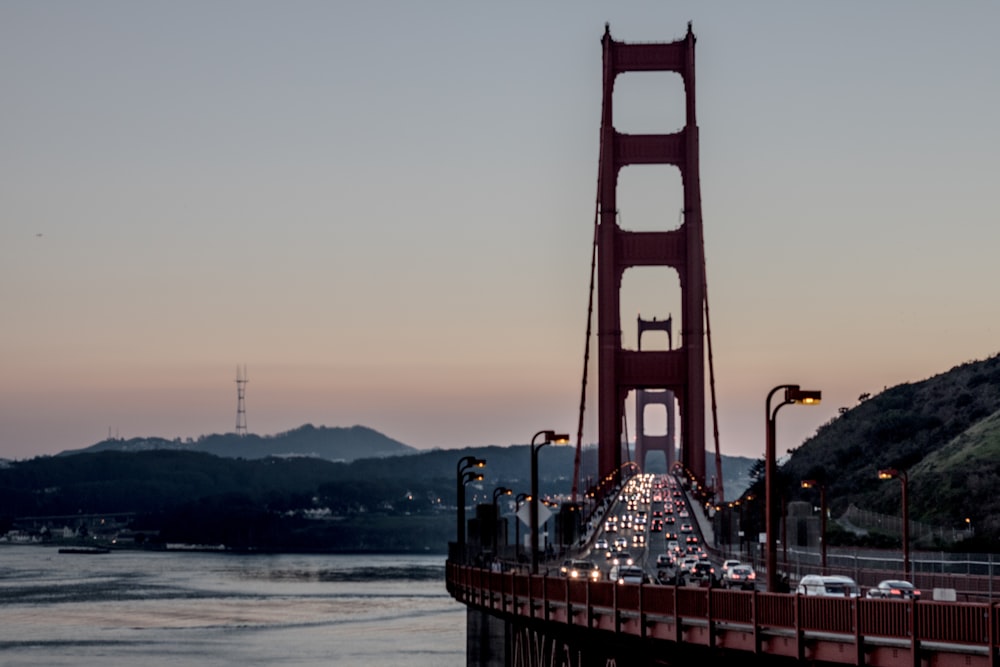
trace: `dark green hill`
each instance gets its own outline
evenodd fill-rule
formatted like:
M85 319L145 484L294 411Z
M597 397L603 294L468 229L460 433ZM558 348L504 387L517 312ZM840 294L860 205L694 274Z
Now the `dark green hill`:
M895 386L873 397L863 397L858 404L824 426L791 455L780 471L784 486L794 498L801 478L825 480L829 505L835 517L850 504L890 515L900 514L900 484L878 480L878 469L891 468L908 471L910 518L935 525L958 527L970 516L979 533L997 539L1000 529L1000 470L1000 355L985 360L967 363L923 381Z

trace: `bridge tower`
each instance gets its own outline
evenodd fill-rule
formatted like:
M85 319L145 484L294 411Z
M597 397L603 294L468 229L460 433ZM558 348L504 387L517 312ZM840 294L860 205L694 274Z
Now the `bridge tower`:
M705 277L699 173L698 129L695 112L695 39L689 23L685 38L671 43L626 43L613 40L607 25L603 38L603 64L604 70L598 198L599 211L597 237L598 259L599 475L618 475L622 461L621 441L625 399L630 391L640 389L670 389L678 398L681 424L681 462L704 484L705 477L705 329L704 321ZM622 349L619 294L624 270L642 266L670 266L678 272L681 292L681 317L680 346L672 350L643 351ZM678 72L685 86L685 123L683 129L671 134L627 134L617 132L613 124L612 101L615 78L624 72ZM617 183L619 171L627 165L673 165L679 169L683 183L683 222L677 229L666 231L628 231L617 225Z
M666 389L661 390L639 389L636 393L636 462L641 468L645 469L649 452L662 451L665 457L667 470L670 471L675 460L675 411L676 399L673 391ZM672 349L672 316L665 320L644 320L638 316L638 349L642 351L642 334L647 331L665 331L668 339L668 350ZM665 434L659 435L648 434L645 429L645 419L646 407L651 405L662 405L665 412L666 425Z

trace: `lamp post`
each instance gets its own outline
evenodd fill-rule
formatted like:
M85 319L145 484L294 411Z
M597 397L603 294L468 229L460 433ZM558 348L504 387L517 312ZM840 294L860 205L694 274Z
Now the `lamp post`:
M902 531L903 553L903 578L909 581L910 577L909 523L908 512L908 491L907 487L908 477L906 471L891 468L879 470L878 475L879 479L892 479L897 478L901 480L902 503Z
M774 488L776 469L775 440L775 418L779 409L785 405L792 404L817 405L821 400L821 392L813 390L801 390L799 385L786 384L774 387L767 395L766 404L766 441L765 464L765 499L767 552L766 557L766 579L768 592L777 592L777 555L776 530L774 526L775 492ZM771 410L771 401L775 393L784 389L784 400Z
M520 563L521 547L519 528L520 522L519 513L520 507L522 502L527 501L531 499L531 495L526 493L519 493L515 498L515 515L517 515L518 519L515 523L515 549L516 559Z
M467 474L478 478L474 481L482 481L482 474L467 472L474 468L482 468L486 465L486 461L473 456L464 456L457 463L457 488L456 495L458 508L457 515L457 543L463 562L465 555L466 527L465 522L465 485L470 481L474 478L466 478Z
M827 515L826 498L825 485L815 480L801 480L801 488L805 489L818 488L820 495L821 523L820 532L821 556L821 573L826 575L827 559L826 525Z
M531 440L531 487L530 506L531 552L532 574L537 574L538 570L538 499L539 495L538 486L538 451L546 445L553 443L565 443L569 441L569 434L558 434L551 430L544 430L536 433ZM540 437L542 442L535 444Z
M512 494L512 489L501 486L494 489L492 498L493 510L493 514L496 524L495 523L494 540L495 552L499 554L499 541L500 525L500 514L498 506L498 499L500 496Z

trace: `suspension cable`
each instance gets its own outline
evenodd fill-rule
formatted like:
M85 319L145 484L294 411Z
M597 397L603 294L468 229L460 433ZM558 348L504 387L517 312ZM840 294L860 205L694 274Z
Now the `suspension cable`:
M704 238L702 238L704 305L708 354L710 388L713 430L715 445L716 482L715 486L717 503L725 503L718 421L714 369L713 353L710 320L710 313L708 296L707 273L704 251Z
M592 317L595 286L596 267L598 239L599 201L595 201L592 250L585 342L585 346L578 421L576 447L571 502L577 503L579 487L583 431L590 350L590 343L592 331ZM600 176L597 183L600 184ZM598 197L600 187L598 186Z

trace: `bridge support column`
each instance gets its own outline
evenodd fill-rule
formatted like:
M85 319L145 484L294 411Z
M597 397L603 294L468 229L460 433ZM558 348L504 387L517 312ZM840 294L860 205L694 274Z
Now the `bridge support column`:
M506 667L510 664L507 654L507 649L510 644L508 623L503 620L472 607L467 608L467 628L466 663L468 667Z

